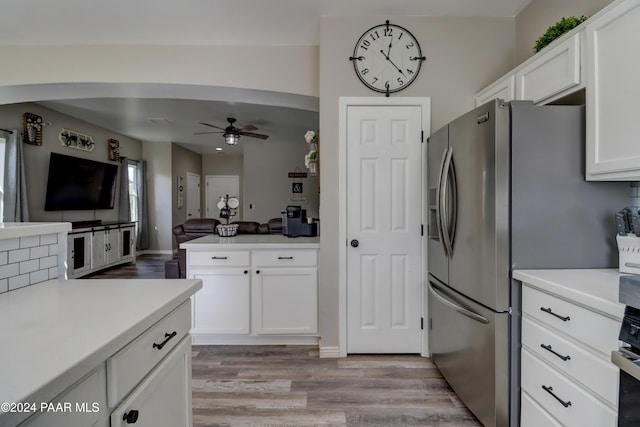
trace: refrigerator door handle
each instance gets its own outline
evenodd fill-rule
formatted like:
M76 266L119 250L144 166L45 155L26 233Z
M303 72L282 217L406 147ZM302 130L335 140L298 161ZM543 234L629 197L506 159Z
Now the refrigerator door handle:
M445 253L447 253L450 259L453 255L453 235L455 232L455 225L457 212L456 201L457 197L456 190L455 174L452 174L452 164L453 148L449 147L445 156L441 181L440 203L442 228L444 237L443 242L446 248ZM448 186L449 180L451 180L452 186L452 198L453 198L451 206L453 215L450 220L447 210L448 198Z
M429 283L429 289L433 295L437 297L441 302L457 311L457 312L474 320L481 323L486 324L490 323L486 317L464 308L456 304L435 290L431 283Z
M436 198L437 201L436 206L436 219L438 234L439 239L446 257L449 258L450 256L445 241L444 229L443 220L443 209L442 204L443 196L443 184L445 180L445 169L446 159L448 152L448 147L442 158L439 173L439 178L437 187Z

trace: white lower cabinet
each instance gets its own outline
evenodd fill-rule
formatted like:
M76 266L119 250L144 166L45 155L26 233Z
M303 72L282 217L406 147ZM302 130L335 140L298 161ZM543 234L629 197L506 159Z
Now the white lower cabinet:
M255 334L297 334L301 333L312 334L318 332L317 297L317 268L273 268L265 267L255 271L252 278L253 296L252 300L253 322L252 329Z
M620 319L605 314L599 310L597 298L592 298L595 302L593 307L572 300L569 296L551 294L523 281L522 298L521 404L521 427L548 425L613 427L617 426L618 370L610 361L610 352L617 348ZM578 291L578 295L584 294L578 282L567 294Z
M237 250L203 250L187 249L187 277L202 280L203 288L192 297L193 305L193 323L192 334L196 344L233 343L291 343L286 338L317 336L318 328L317 249L267 249Z
M249 266L238 268L220 268L195 272L189 277L202 280L203 288L193 296L193 334L248 334L250 330L250 283Z
M133 424L143 427L172 426L192 426L191 389L191 336L186 336L153 370L144 380L111 414L111 427L118 427Z

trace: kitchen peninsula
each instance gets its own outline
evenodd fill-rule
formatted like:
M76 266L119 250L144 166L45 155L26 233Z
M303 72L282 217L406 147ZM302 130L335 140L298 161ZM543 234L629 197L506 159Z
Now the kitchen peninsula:
M187 250L187 278L202 280L203 288L193 299L193 328L191 332L194 344L318 344L318 297L317 262L320 237L301 237L291 238L281 235L267 235L254 234L229 237L209 235L182 243L179 248Z

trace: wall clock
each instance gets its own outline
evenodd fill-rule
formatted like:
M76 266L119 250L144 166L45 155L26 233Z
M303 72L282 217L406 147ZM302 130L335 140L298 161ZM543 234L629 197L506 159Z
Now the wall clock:
M352 62L357 76L364 85L377 92L384 93L388 97L390 93L398 92L408 87L416 78L420 70L422 63L426 58L422 54L420 46L418 42L411 32L400 26L392 24L387 20L385 24L375 26L364 32L355 45L353 56L349 57Z

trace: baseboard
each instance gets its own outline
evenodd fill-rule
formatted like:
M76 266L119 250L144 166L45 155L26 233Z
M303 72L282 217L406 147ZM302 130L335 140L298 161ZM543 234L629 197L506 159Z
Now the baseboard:
M320 346L319 355L320 358L338 358L343 357L340 350L340 347L336 346Z
M171 250L151 250L147 249L145 250L138 250L136 253L137 256L144 255L173 255L173 251Z
M192 333L192 344L195 345L318 345L318 336L263 336L241 335L212 335L196 334Z

